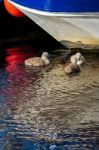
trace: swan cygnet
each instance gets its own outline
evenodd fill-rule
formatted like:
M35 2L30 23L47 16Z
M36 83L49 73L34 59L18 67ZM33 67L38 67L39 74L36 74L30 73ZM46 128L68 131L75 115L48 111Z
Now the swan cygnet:
M80 67L77 63L77 59L74 59L73 63L71 62L67 65L65 69L65 73L69 74L76 73L80 72Z
M67 65L65 69L65 73L70 74L75 73L79 73L80 72L80 68L79 65L71 63Z
M83 55L79 52L78 51L75 55L71 56L70 61L74 64L75 64L75 60L77 60L77 65L79 65L79 66L85 63L85 59Z
M49 55L48 52L43 52L41 56L42 57L36 57L30 58L25 60L25 65L30 66L44 66L49 64L50 63L49 59Z

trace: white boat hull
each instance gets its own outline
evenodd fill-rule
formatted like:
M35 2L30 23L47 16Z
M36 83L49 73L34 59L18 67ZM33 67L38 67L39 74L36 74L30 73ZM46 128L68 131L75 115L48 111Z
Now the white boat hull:
M51 13L52 14L44 12L45 13L43 13L39 11L35 10L34 11L23 6L21 6L13 2L10 2L14 5L19 9L27 16L31 19L43 29L58 41L60 42L62 41L66 41L77 42L79 41L83 43L84 44L99 44L99 14L97 15L93 14L88 16L84 15L79 15L71 14L73 15L66 14L62 15L62 14L59 15Z

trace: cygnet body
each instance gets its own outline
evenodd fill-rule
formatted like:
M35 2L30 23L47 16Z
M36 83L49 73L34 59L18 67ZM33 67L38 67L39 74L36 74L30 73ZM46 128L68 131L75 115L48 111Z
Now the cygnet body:
M48 52L43 52L41 56L42 57L36 57L30 58L26 60L25 61L25 65L30 66L44 66L49 64L50 62L48 56L49 58L49 56Z
M77 65L79 65L79 66L85 63L85 59L83 55L79 52L78 51L75 55L71 56L70 60L74 65L75 61L77 61Z
M77 59L74 59L73 64L72 62L67 65L65 69L65 73L69 74L76 73L80 72L80 67L77 63Z
M65 69L65 73L69 74L76 73L80 72L80 67L76 64L71 63L67 65Z

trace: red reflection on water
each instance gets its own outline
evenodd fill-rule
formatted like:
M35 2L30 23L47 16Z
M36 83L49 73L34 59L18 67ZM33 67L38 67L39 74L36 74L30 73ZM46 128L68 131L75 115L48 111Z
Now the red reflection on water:
M36 56L35 50L30 46L24 45L22 46L10 48L6 50L7 54L8 54L6 58L6 63L7 61L8 65L11 65L22 64L25 60L26 59L30 57L32 57Z
M38 78L36 74L33 74L31 70L30 72L29 70L25 68L24 63L25 59L36 56L35 50L30 46L24 45L22 46L16 47L7 49L6 52L7 52L6 63L7 61L7 66L5 67L7 72L9 73L9 75L7 79L8 83L9 83L8 87L5 92L5 94L11 95L15 94L13 95L18 95L20 92L21 87L24 88L28 87L29 85L29 80L33 75L33 79L34 81ZM32 73L32 75L30 74Z

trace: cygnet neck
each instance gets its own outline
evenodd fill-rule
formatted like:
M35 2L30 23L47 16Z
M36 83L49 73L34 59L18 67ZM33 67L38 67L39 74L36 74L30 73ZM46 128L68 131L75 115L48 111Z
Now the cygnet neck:
M44 62L47 66L50 62L47 56L41 56L41 58Z

